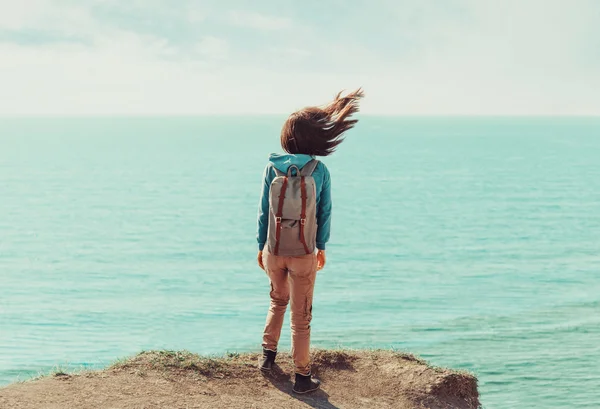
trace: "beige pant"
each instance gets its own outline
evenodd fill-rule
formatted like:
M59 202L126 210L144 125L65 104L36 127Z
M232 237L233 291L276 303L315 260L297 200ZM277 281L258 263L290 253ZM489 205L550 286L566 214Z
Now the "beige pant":
M316 254L297 257L285 257L272 255L265 249L263 256L263 262L271 283L271 290L270 295L271 301L263 337L263 348L276 351L288 302L291 300L291 322L292 354L296 368L296 372L307 376L310 372L310 324L312 317L312 305L314 285L316 276L317 263Z

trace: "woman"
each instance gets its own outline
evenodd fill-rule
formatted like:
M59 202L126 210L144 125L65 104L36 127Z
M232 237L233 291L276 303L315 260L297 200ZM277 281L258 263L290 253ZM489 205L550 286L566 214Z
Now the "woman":
M343 134L357 123L357 119L349 119L359 109L359 101L363 96L363 90L359 89L343 97L339 93L333 102L323 107L309 107L294 113L286 120L281 133L281 145L286 154L272 154L263 176L262 192L258 215L258 264L268 275L271 285L271 301L263 337L263 358L260 370L270 372L275 360L280 334L287 305L291 299L292 354L296 369L296 378L293 390L298 393L306 393L319 389L320 381L311 377L310 358L310 323L312 316L312 301L316 272L324 267L326 262L325 247L330 235L331 214L332 208L330 175L326 166L314 157L330 155L343 140Z

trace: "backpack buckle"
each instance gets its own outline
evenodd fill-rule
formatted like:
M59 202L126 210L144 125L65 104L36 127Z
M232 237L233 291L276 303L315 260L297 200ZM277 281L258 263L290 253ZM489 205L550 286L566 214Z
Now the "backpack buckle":
M276 217L275 220L277 224L280 224L282 220L282 217Z
M305 225L306 224L306 220L307 219L304 218L300 219L300 221L301 225Z

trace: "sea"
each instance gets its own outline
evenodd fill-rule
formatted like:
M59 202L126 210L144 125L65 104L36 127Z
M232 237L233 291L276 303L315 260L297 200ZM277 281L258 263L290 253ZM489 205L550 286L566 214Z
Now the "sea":
M333 216L327 266L317 274L311 340L315 348L383 348L411 352L436 365L471 371L477 376L484 408L600 408L600 117L380 117L364 115L334 155L322 159L332 174ZM115 360L149 349L187 350L210 355L259 350L269 299L269 281L256 262L256 217L263 172L269 152L280 152L279 135L284 116L21 118L0 118L0 385L25 380L56 368L102 368ZM290 348L289 325L285 323L280 349Z

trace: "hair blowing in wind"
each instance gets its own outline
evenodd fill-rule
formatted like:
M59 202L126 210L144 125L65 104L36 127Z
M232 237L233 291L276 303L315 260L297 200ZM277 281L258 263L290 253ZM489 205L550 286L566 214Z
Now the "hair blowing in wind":
M307 107L292 114L284 124L281 135L281 144L284 150L291 154L307 154L317 156L327 156L334 152L337 146L343 141L345 132L354 127L358 120L351 119L352 115L358 112L360 99L364 97L364 91L360 88L343 96L341 91L332 102L322 107Z

